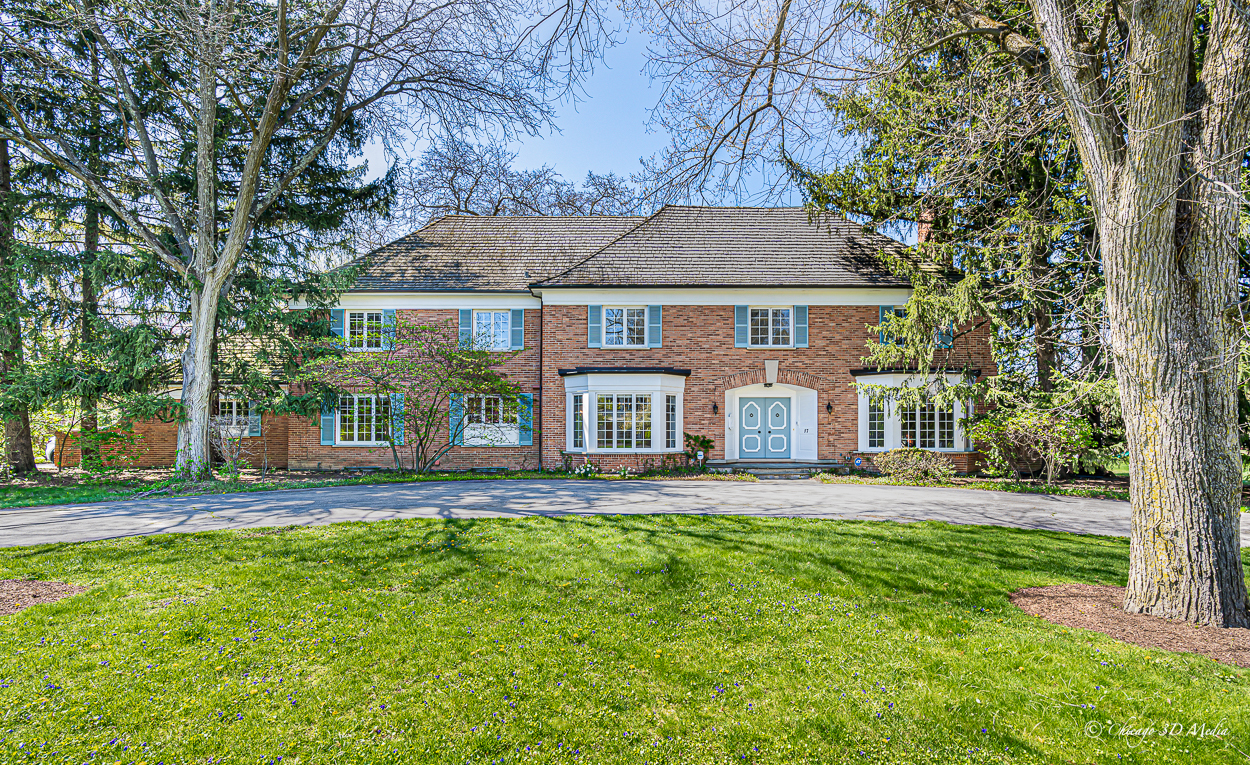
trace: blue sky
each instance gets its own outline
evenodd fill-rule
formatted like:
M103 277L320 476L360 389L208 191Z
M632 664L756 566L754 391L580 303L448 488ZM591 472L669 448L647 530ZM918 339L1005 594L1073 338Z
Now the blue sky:
M646 40L644 33L624 31L624 43L607 51L584 86L584 93L579 101L559 104L555 123L557 130L538 137L529 137L512 147L518 154L515 165L519 168L534 168L545 165L555 168L567 180L578 182L590 171L601 173L611 172L626 177L640 169L639 159L658 152L668 143L668 135L662 131L648 132L649 109L654 106L660 92L661 83L652 86L644 72Z

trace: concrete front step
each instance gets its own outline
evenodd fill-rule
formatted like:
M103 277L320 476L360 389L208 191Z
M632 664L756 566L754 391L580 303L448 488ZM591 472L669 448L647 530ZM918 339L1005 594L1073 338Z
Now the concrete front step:
M801 461L743 461L709 460L707 464L710 469L728 472L744 472L752 474L762 479L804 479L817 472L841 472L846 470L846 466L839 462L832 460Z

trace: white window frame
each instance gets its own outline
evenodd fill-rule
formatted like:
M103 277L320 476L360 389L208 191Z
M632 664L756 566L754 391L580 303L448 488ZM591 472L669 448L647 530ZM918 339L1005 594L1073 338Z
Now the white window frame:
M507 351L511 349L511 310L495 308L472 309L472 321L471 330L475 349L490 351ZM479 316L489 316L490 333L479 333ZM502 318L502 332L496 323ZM484 338L488 341L483 343Z
M685 376L666 374L588 373L580 375L571 375L564 378L566 392L565 423L566 435L564 452L580 454L669 454L682 452L684 392ZM599 447L599 396L648 395L650 412L649 422L650 446L638 447L636 439L631 447L616 447L616 427L613 428L613 442L611 447ZM669 397L674 398L675 414L674 430L676 438L676 445L668 446L667 435ZM582 407L580 438L573 424L578 420L574 408L579 400ZM617 402L613 397L613 414L615 418Z
M346 310L344 316L344 329L345 347L348 351L359 352L376 352L384 349L385 315L382 310ZM355 321L358 316L360 332L357 333ZM371 333L370 329L371 325L376 326L376 332ZM370 318L376 316L376 323Z
M601 348L648 348L648 305L603 305L601 319ZM609 343L609 322L608 317L610 311L622 311L622 343ZM641 318L641 338L638 343L629 343L629 311L636 311Z
M218 419L220 429L229 437L237 438L248 437L251 429L250 404L247 400L227 396L217 398L215 418L230 417L230 423L226 424L223 420ZM223 409L229 409L229 414L223 414Z
M794 348L794 305L788 305L772 306L768 305L749 305L747 319L747 332L748 348ZM768 311L768 343L756 343L754 329L754 314L758 311ZM776 316L778 311L788 311L788 343L773 343L776 326Z
M896 402L883 402L884 414L884 437L882 445L872 445L870 421L872 402L862 392L859 397L859 432L858 451L867 453L887 451L891 449L914 446L932 451L956 453L974 451L961 422L972 410L971 402L957 401L940 407L934 404L906 407ZM893 387L921 387L929 382L904 373L882 373L858 376L857 382ZM929 441L924 440L926 416L932 414L933 446L924 445ZM945 373L949 385L960 381L961 375L957 373ZM943 445L943 432L949 433L948 447ZM905 432L905 426L911 422L911 433Z
M373 447L387 445L389 442L385 436L389 436L391 425L391 413L389 396L377 396L365 394L346 394L341 396L335 411L335 446L350 446ZM353 404L353 435L359 436L360 400L371 400L372 416L374 424L369 435L376 436L380 434L384 436L381 440L343 440L343 405L345 400L351 400Z
M520 444L520 426L517 409L505 414L502 397L494 395L471 395L465 397L462 402L464 419L462 440L464 446L516 446ZM489 411L491 401L495 401L499 419L489 423L484 415ZM474 415L475 402L481 402L477 407L480 414ZM478 421L474 421L475 416L479 417Z

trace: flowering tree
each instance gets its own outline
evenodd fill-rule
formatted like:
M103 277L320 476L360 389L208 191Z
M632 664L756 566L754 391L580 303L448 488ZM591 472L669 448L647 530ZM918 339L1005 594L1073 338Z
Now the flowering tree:
M383 418L387 425L382 429L398 470L405 467L399 447L406 447L413 471L426 473L455 445L463 440L466 424L462 402L467 398L491 401L494 420L517 422L518 427L526 427L518 410L519 388L498 370L514 353L489 351L472 344L466 347L460 340L458 328L447 324L420 324L399 317L393 322L370 331L377 342L363 342L364 347L379 346L376 350L351 350L338 339L336 353L326 353L322 347L301 370L298 379L347 393L373 395L379 403L375 416Z

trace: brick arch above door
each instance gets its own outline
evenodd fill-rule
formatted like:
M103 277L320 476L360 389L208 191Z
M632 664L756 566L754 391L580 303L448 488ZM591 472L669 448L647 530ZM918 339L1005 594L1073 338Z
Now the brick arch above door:
M816 390L824 390L833 383L833 379L811 373L780 368L778 372L776 383L780 384L789 385ZM728 390L756 384L764 384L766 380L765 372L762 368L755 370L748 370L716 378L711 381L716 393L722 393Z

